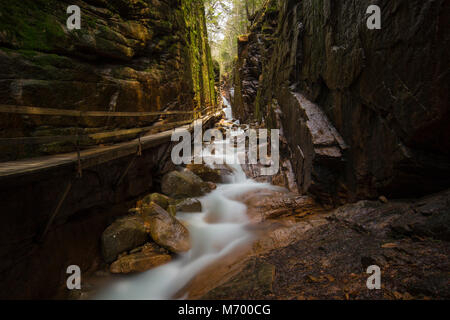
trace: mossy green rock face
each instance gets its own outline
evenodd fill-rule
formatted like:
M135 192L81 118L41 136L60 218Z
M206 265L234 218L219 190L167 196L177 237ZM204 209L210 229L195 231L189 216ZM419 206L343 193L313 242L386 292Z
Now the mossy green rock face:
M161 185L162 191L165 194L175 199L195 197L201 196L208 192L212 190L211 184L206 183L199 177L187 169L183 171L173 171L168 173L163 177Z
M167 209L167 212L173 216L175 217L176 215L177 209L176 205L169 205Z
M122 0L111 1L97 0L75 1L81 11L81 29L69 31L65 23L69 16L66 11L70 3L56 0L22 0L18 1L0 1L0 104L87 111L140 112L166 110L192 110L196 107L209 106L215 103L214 73L206 30L203 3L199 1L154 0L150 1ZM40 135L39 127L48 126L50 135L58 135L58 129L75 127L76 120L71 117L49 117L0 114L1 137L23 137ZM78 119L80 131L87 128L106 129L127 128L151 125L158 117L132 118L98 118L87 117ZM60 146L50 145L0 148L0 160L8 160L71 151L76 149L75 143ZM125 141L131 137L121 137ZM98 143L94 140L90 145Z
M101 238L101 242L102 252L104 259L108 264L114 261L120 253L133 249L143 244L149 240L149 238L145 228L143 219L140 216L134 215L117 220L104 231Z

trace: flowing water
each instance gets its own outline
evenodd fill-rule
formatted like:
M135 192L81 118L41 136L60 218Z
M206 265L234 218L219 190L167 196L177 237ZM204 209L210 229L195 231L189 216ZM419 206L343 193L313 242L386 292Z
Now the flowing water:
M253 235L246 227L249 222L246 213L247 209L245 205L233 199L243 194L254 190L272 188L269 184L256 182L247 178L239 164L227 164L233 171L231 175L226 176L227 183L217 185L217 189L199 199L202 204L202 212L194 213L177 213L177 218L185 224L190 232L192 244L191 250L181 255L169 263L138 275L124 277L103 289L96 298L101 299L171 299L197 275L207 266L241 246L253 240ZM233 124L231 106L224 97L226 119L225 123L230 129ZM234 155L203 153L204 157L229 157ZM225 140L215 142L224 144L222 150L226 151L226 146L230 141ZM233 143L232 148L238 153L246 151L235 148ZM239 136L240 129L231 134ZM189 295L185 292L184 299ZM225 163L231 163L229 159Z
M226 119L228 120L232 120L232 109L230 104L228 100L224 97L222 97L224 106L225 106L224 110Z

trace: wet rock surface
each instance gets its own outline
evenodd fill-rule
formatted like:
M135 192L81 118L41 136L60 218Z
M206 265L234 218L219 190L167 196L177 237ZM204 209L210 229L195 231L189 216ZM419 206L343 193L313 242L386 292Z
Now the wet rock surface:
M187 252L190 248L190 241L189 232L186 227L170 214L155 203L151 203L150 205L142 208L141 214L145 221L146 227L154 242L172 252L176 253Z
M172 199L165 195L158 193L152 193L152 194L145 196L142 200L138 202L138 207L148 206L152 202L156 203L158 205L162 208L166 210L168 209L169 205L170 205L174 202Z
M143 244L149 240L149 237L145 228L143 219L137 215L131 216L119 219L107 228L103 233L101 238L103 259L108 263L110 263L115 260L120 253L137 247Z
M201 202L197 199L192 198L188 198L180 201L176 204L176 211L185 212L200 212L202 211L202 207Z
M222 182L222 180L221 173L219 169L213 169L208 166L204 164L189 164L185 167L205 181L213 182L214 183L218 183Z
M123 273L142 272L164 264L172 260L172 258L168 251L164 249L153 243L148 243L143 246L132 250L131 249L130 254L122 256L111 264L110 269L110 273Z
M214 188L214 183L208 182L204 182L202 179L192 172L188 170L181 171L174 171L170 172L163 177L161 185L162 191L164 193L175 199L194 197L201 196L210 191Z
M262 237L254 245L254 257L246 260L240 272L202 296L207 299L390 299L446 299L450 298L449 281L450 263L448 259L450 248L447 236L450 216L450 191L414 201L394 201L387 203L376 201L363 201L341 207L325 215L312 215L281 229L273 233L272 240L282 235L281 230L291 230L291 244L285 236L280 238L285 244ZM366 272L369 265L378 265L381 270L381 290L369 290L365 284L369 276ZM298 231L292 239L294 225ZM274 243L278 243L282 246L274 248Z
M242 299L242 297L247 297L244 299L257 299L262 296L267 297L273 296L273 283L275 275L275 265L256 259L251 259L242 271L235 277L234 277L228 282L211 291L201 298L206 300L227 299Z
M254 221L262 222L268 219L275 219L288 216L291 217L302 217L326 211L318 205L311 196L301 196L297 194L283 190L279 191L264 189L253 192L247 193L239 197L238 200L245 204L248 208L247 213L250 218Z

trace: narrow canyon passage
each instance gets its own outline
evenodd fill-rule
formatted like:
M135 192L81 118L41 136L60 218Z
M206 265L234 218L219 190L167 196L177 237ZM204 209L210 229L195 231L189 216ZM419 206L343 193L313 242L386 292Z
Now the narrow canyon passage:
M313 200L267 182L258 182L248 177L238 162L238 158L247 156L248 148L245 132L249 127L232 118L232 107L223 96L223 118L215 125L215 129L227 133L225 140L220 140L205 144L202 154L203 161L214 164L208 166L201 164L204 170L214 172L218 170L222 175L221 180L211 192L201 197L188 199L200 202L199 210L177 211L174 216L188 229L191 245L190 250L180 254L170 262L141 273L112 277L109 272L99 272L86 281L88 290L81 294L82 299L132 300L176 299L199 299L237 273L254 257L288 245L294 241L304 227L289 218L285 220L279 210L285 210L284 214L288 214L290 210L300 210L304 215L308 210L322 212L321 207L315 204ZM260 285L258 280L249 280L252 287ZM270 203L261 206L265 198L270 198ZM133 271L133 260L126 272ZM278 206L273 213L270 206L274 207L278 202ZM153 259L150 254L147 264ZM252 172L256 172L260 168L255 168ZM141 260L145 265L145 257ZM273 221L266 220L274 217ZM113 243L118 245L120 240ZM273 242L263 244L269 240ZM134 261L136 267L139 263ZM168 237L177 236L172 234Z
M445 210L450 196L449 192L416 201L363 201L333 210L317 203L313 198L270 183L257 174L259 168L234 163L235 158L248 152L248 145L241 143L249 126L231 118L232 109L224 96L223 119L216 123L215 128L228 133L237 140L214 141L211 148L203 149L203 157L218 160L228 158L222 165L187 167L211 171L218 170L222 175L214 190L200 197L190 198L200 202L199 208L176 212L174 217L188 229L191 243L190 250L174 256L173 260L138 274L131 274L111 277L109 273L99 273L89 291L81 295L82 299L273 299L308 299L312 298L335 299L408 299L413 297L398 291L399 286L423 295L445 295L447 290L445 276L439 271L446 268L448 247L443 243L423 239L417 242L420 232L413 228L411 235L405 238L400 235L414 221L415 228L434 228L433 223L424 224L421 211L428 207L436 213ZM381 264L386 268L390 266L390 272L383 273L386 284L381 291L366 290L367 267L374 264ZM121 271L128 272L139 266L139 258L132 258ZM424 282L416 275L443 280L440 284ZM153 257L150 253L140 261L150 267ZM402 218L403 214L409 214L408 226ZM105 276L100 285L94 283ZM190 170L179 168L183 173ZM176 233L168 236L176 238Z
M153 299L207 300L252 299L313 300L450 299L450 56L450 1L446 0L114 0L36 0L0 1L0 281L0 299L140 300Z
M138 275L119 280L103 289L94 298L101 299L172 299L177 295L189 299L189 291L180 292L192 279L210 265L233 253L244 245L249 244L255 236L249 228L249 218L247 214L247 206L241 202L236 200L240 195L259 190L273 190L277 188L267 183L259 183L247 178L243 170L234 158L238 157L240 153L246 153L245 149L229 145L232 139L237 137L236 143L240 144L239 140L244 139L243 130L236 127L236 120L231 119L232 109L225 97L223 113L225 117L221 122L221 129L231 133L231 139L227 140L214 142L214 145L221 144L220 149L224 152L211 154L205 149L203 153L203 158L214 158L216 162L222 162L230 170L223 177L224 183L218 184L216 189L210 193L197 199L201 202L202 212L177 212L176 217L188 228L191 239L191 249L169 263ZM224 153L231 148L233 154ZM211 169L216 169L213 164Z

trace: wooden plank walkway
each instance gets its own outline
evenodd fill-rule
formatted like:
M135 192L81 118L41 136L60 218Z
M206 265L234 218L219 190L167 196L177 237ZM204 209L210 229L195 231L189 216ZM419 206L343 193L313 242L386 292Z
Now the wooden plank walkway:
M109 131L89 134L57 136L44 136L24 137L4 138L0 138L0 145L34 144L41 144L59 142L74 142L78 141L82 143L91 143L91 145L99 144L102 140L110 138L118 138L133 135L135 136L141 133L146 132L159 130L160 131L172 129L192 122L192 120L186 120L184 121L172 122L158 125L154 125L146 127L126 129Z
M170 140L174 129L153 134L148 135L140 138L125 142L115 144L111 146L99 146L80 151L79 158L77 152L73 152L55 155L34 158L15 161L11 161L0 163L0 181L6 178L17 177L30 174L37 173L57 168L68 166L77 166L79 159L81 169L87 168L133 154L136 154L140 144L142 150L159 145ZM196 121L203 121L203 125L207 124L212 118L220 115L220 111L194 121L193 123L179 127L192 131Z
M26 106L22 106L8 105L0 104L0 113L34 115L59 116L82 117L145 117L152 116L169 115L192 114L197 111L174 111L140 112L120 112L98 111L90 111L70 110L62 109L46 108Z

